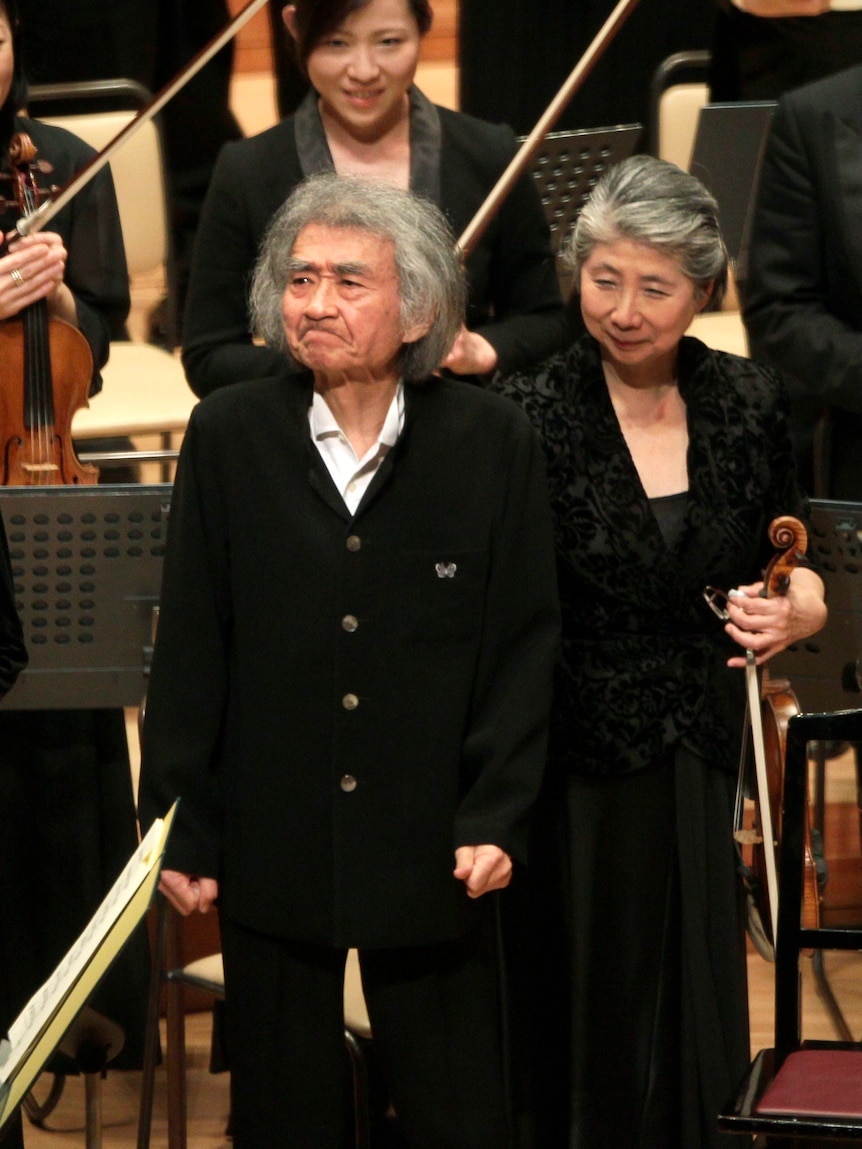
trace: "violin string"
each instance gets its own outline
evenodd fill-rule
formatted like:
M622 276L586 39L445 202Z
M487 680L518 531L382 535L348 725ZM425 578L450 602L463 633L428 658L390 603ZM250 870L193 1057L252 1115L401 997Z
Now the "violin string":
M36 317L36 308L30 308L22 318L25 333L24 426L28 444L31 481L38 480L39 472L37 468L39 454L38 449L39 426L34 421L34 413L38 406L35 393L38 386L38 375L37 352L34 328ZM32 196L29 190L26 174L22 171L20 179L23 205L25 210L29 213Z
M29 368L28 375L31 403L30 415L31 421L31 473L35 478L36 485L46 485L50 477L48 466L51 460L50 396L51 392L50 361L46 302L42 300L31 306L27 319ZM35 210L39 203L30 177L24 181L24 202L28 214Z
M49 365L46 361L48 339L45 306L35 305L33 329L34 339L36 419L38 441L37 464L39 464L37 472L39 486L46 484L49 474L47 467L51 457L49 437L50 433L47 402L47 374Z

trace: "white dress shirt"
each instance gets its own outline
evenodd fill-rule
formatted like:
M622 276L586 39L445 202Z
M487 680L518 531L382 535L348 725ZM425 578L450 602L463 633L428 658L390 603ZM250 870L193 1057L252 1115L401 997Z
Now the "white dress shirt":
M337 422L323 395L315 391L309 413L311 436L344 501L351 513L355 512L377 469L400 435L404 424L404 396L403 383L399 382L376 443L360 459Z

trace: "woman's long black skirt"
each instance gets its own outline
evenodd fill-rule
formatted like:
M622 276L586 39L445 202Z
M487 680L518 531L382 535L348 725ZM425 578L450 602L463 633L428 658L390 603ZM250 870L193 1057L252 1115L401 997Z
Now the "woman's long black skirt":
M571 778L567 793L567 830L572 1016L570 1149L717 1149L738 1144L738 1139L717 1133L717 1114L734 1092L749 1063L748 1007L743 916L732 839L733 779L681 746L663 763L645 772L605 779Z

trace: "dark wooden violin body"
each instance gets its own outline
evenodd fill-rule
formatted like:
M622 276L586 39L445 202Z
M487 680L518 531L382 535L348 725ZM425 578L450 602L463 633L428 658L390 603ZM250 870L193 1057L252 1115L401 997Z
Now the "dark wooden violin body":
M800 712L799 702L789 680L765 675L762 684L762 719L766 759L770 771L769 798L780 851L781 831L781 796L783 792L787 729L789 720ZM822 895L818 883L818 867L813 848L810 806L806 804L806 822L804 830L804 891L802 911L803 928L818 928ZM763 865L761 847L754 850L754 869L759 875ZM758 884L765 888L762 878ZM755 814L755 825L760 824Z
M799 702L787 678L774 678L765 666L761 680L760 709L774 850L780 867L781 822L787 728L790 718L800 712ZM789 585L790 575L804 557L807 546L807 533L802 523L790 516L781 516L770 525L769 538L779 550L766 568L762 593L766 597L786 594ZM768 935L769 944L773 943L770 924L773 919L770 907L766 857L770 844L764 840L762 808L762 797L757 795L754 812L754 833L749 840L750 855L747 860L753 876L752 890L760 920ZM822 895L818 880L818 870L812 845L810 809L807 803L804 845L805 870L804 877L803 924L806 928L817 928Z
M71 420L77 410L88 405L88 394L93 368L92 352L86 338L73 325L49 315L45 299L27 306L19 315L0 322L0 486L25 486L93 484L99 480L97 468L82 465L75 454L71 432ZM13 138L10 160L15 197L23 214L37 208L40 193L36 183L35 147L24 133Z

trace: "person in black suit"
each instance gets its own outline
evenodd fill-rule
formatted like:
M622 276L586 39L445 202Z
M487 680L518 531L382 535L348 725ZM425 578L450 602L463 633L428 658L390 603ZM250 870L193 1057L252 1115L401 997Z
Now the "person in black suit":
M807 503L795 480L781 380L768 367L711 349L685 334L694 315L724 293L728 266L714 199L694 176L650 156L635 156L613 167L596 186L564 251L575 272L587 334L532 373L502 379L503 392L521 403L544 438L554 519L563 628L550 738L549 818L544 873L562 872L568 921L571 1069L568 1134L546 1143L573 1148L728 1149L742 1140L718 1133L717 1115L750 1064L742 890L731 831L744 709L744 647L761 663L824 623L823 583L812 569L794 569L786 598L760 598L761 573L770 555L767 528L778 514L806 515ZM722 627L704 599L708 587L735 588ZM561 990L553 986L559 1017Z
M766 147L751 234L748 279L742 305L753 357L781 368L790 388L796 446L806 486L821 497L862 499L862 212L862 66L858 66L785 95L777 106Z
M862 59L862 4L855 0L764 0L715 0L718 6L711 49L710 78L711 98L713 102L778 99L784 92L851 66Z
M181 798L161 886L181 912L204 911L220 897L236 1149L272 1144L301 1149L341 1149L342 972L347 948L357 947L375 1044L407 1142L418 1149L501 1149L507 1141L491 892L509 885L513 858L523 860L530 812L543 776L547 717L558 627L551 526L539 439L513 404L481 388L433 375L463 321L464 283L451 232L438 208L390 184L322 173L299 185L272 223L250 290L257 330L278 354L289 353L303 372L235 383L202 400L192 415L177 471L142 749L141 806L143 825Z
M271 351L252 345L246 291L256 255L270 218L303 176L323 170L379 176L428 197L443 208L457 236L462 233L514 156L517 143L509 127L488 124L434 105L413 85L422 36L432 22L429 0L300 0L284 9L300 64L315 86L295 115L254 138L225 146L216 167L198 230L184 328L183 361L191 387L199 396L242 378L265 375L285 367ZM529 365L564 345L567 325L541 202L529 174L517 182L467 260L469 299L465 328L444 357L444 365L457 374L480 377Z

